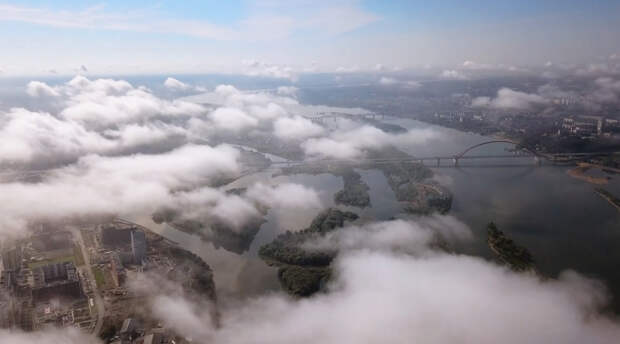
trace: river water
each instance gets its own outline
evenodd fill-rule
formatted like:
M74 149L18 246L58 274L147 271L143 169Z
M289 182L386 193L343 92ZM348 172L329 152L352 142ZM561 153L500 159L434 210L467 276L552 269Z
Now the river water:
M492 254L486 244L486 223L493 221L519 244L525 246L532 252L539 270L546 275L553 276L566 269L572 269L605 282L616 297L614 307L616 311L620 308L620 275L618 268L620 261L620 213L594 192L594 186L565 174L571 166L537 165L531 157L460 162L458 167L453 167L448 160L440 168L429 162L438 182L448 187L454 195L453 206L450 214L468 225L474 234L474 239L457 247L463 252L490 258ZM286 212L271 208L264 223L247 253L240 255L221 249L215 249L212 244L164 225L156 225L149 219L135 219L140 223L179 243L202 257L213 269L219 295L250 296L278 289L275 269L267 267L256 256L260 246L271 241L277 234L285 230L297 230L306 227L321 209L307 209L303 211ZM487 141L492 138L435 126L408 119L386 118L385 122L400 125L409 129L428 129L436 133L436 138L422 144L406 145L400 148L415 156L452 156L475 144ZM333 194L343 187L341 178L326 174L271 177L273 170L243 177L226 187L245 187L257 182L273 184L287 182L298 183L317 190L324 207L333 206ZM363 220L378 219L383 220L398 216L402 211L381 172L359 170L370 189L372 207L367 209L345 208L356 211ZM493 144L471 151L473 155L494 154L508 154L509 144ZM620 196L620 175L613 176L606 188Z
M472 242L462 247L465 252L490 258L492 255L486 244L486 223L493 221L517 242L530 250L540 271L553 277L565 269L573 269L585 275L605 281L614 296L614 308L618 312L620 303L620 212L594 192L595 185L570 177L566 172L571 166L556 166L545 163L539 167L530 158L514 159L495 159L491 161L459 162L460 167L433 168L437 178L453 192L454 198L451 214L470 226L475 235ZM393 119L387 121L411 128L432 128L444 134L432 144L413 147L409 152L415 155L455 154L474 144L486 141L493 138L428 125L409 120ZM506 154L505 148L510 145L494 144L481 147L470 154ZM603 187L620 196L620 175L611 176L609 184ZM491 165L523 165L496 167ZM593 176L602 173L593 171ZM465 164L476 164L469 167Z

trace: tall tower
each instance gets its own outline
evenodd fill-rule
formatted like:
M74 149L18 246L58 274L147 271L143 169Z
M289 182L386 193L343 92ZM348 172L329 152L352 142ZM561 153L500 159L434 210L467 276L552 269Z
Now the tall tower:
M144 258L146 254L146 239L144 231L137 229L131 230L131 247L132 253L134 260L134 264L141 265Z

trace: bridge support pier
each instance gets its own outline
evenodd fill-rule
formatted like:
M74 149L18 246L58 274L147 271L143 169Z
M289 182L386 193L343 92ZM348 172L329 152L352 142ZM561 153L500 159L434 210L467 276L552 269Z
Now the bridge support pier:
M541 166L542 164L542 160L537 156L535 156L534 159L534 161L537 166Z
M453 158L453 160L454 166L458 166L459 159L457 158Z
M442 159L438 158L437 157L436 162L437 167L441 166L440 165L440 162L441 160Z

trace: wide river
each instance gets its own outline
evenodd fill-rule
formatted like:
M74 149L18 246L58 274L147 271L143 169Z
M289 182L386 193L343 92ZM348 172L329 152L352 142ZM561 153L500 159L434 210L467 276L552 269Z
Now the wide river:
M620 310L620 212L593 191L595 186L567 175L568 166L556 166L546 163L539 166L530 158L496 160L462 161L459 167L453 167L446 161L444 167L435 167L429 162L437 180L452 191L454 198L450 214L468 225L474 234L474 239L458 247L464 252L492 259L492 255L486 243L486 223L493 221L516 241L531 251L538 267L544 274L555 276L563 270L572 269L605 282L615 296L614 309ZM278 288L275 270L264 265L256 256L257 249L284 229L296 230L306 227L321 208L290 212L273 209L267 215L268 222L263 225L248 253L237 255L164 225L157 225L148 219L135 219L140 223L183 245L204 258L214 271L216 284L220 295L247 296L260 294ZM386 118L385 122L400 125L409 129L428 129L435 133L436 139L400 148L415 156L451 156L474 144L490 140L491 138L440 127L406 119ZM303 184L318 191L324 207L333 206L333 194L342 188L343 184L340 178L329 175L301 175L271 178L272 171L245 176L228 187L244 187L256 182L273 183L291 182ZM377 171L359 171L370 188L372 208L356 211L365 219L388 219L399 214L401 210L383 175ZM493 144L471 151L472 155L493 154L509 154L506 150L511 145ZM605 188L620 196L620 175L613 177Z

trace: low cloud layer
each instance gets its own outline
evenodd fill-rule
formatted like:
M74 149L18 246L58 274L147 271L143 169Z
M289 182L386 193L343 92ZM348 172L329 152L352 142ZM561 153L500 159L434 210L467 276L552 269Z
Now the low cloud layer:
M509 109L528 110L540 105L545 105L549 103L548 100L537 94L530 94L513 90L509 88L502 88L497 92L497 96L493 98L487 97L478 97L472 100L472 107L483 107L495 109Z
M265 63L260 61L254 60L244 60L242 62L246 69L244 74L251 76L269 77L272 78L288 79L293 82L297 81L298 77L298 72L295 72L293 67L274 64Z
M296 116L291 118L280 118L274 122L274 135L285 140L302 140L307 138L319 136L325 132L325 129L309 120L300 116Z
M191 88L191 86L178 80L174 78L168 77L164 82L164 86L172 90L186 90L190 88Z
M240 150L226 145L206 145L211 141L220 142L236 135L272 137L283 144L295 146L310 158L353 158L363 156L366 150L401 144L423 144L437 134L429 129L392 135L358 121L341 120L336 128L329 128L302 116L324 111L341 111L346 109L302 105L293 97L296 88L286 87L272 92L243 92L230 85L220 85L204 96L210 97L205 105L185 99L171 100L162 99L145 87L133 85L123 80L103 79L91 80L82 76L77 76L66 83L55 85L34 81L27 84L26 93L37 100L35 109L13 108L0 114L0 135L4 139L0 149L0 166L4 173L0 191L7 206L0 222L3 235L22 235L32 221L82 218L91 215L112 215L149 214L164 207L183 211L183 218L202 219L214 214L235 229L251 218L258 216L256 205L287 209L298 207L321 208L319 198L313 191L294 185L271 187L258 185L250 189L246 198L226 194L210 185L237 176L247 168L239 161ZM170 77L164 84L174 89L184 89L188 85ZM25 181L33 175L38 178L36 183ZM362 109L353 109L352 113L363 113Z
M316 190L295 183L251 184L241 196L227 193L214 186L244 172L241 150L213 138L265 135L302 149L308 158L364 158L366 151L392 146L428 144L440 136L430 128L391 134L356 120L340 120L332 126L322 125L301 115L324 111L319 107L305 107L294 98L295 89L284 89L271 92L243 92L230 85L221 85L203 96L208 100L200 104L187 99L167 100L158 97L149 90L120 80L102 79L92 80L79 76L62 85L49 85L39 82L29 83L25 91L47 107L43 109L14 108L0 114L0 134L4 140L0 150L0 167L18 173L49 159L35 181L8 180L0 184L0 203L4 204L0 225L0 238L23 235L31 222L79 219L95 215L128 216L139 214L149 216L162 208L182 212L181 219L214 219L239 229L247 220L262 215L258 208L271 208L288 214L300 209L318 211L324 207ZM357 343L440 343L453 342L482 343L509 342L615 343L620 335L620 324L602 312L609 299L603 284L567 270L556 279L543 280L531 274L517 274L482 258L453 254L438 248L472 238L468 228L453 217L436 216L415 219L362 224L346 227L322 239L306 243L308 248L338 250L332 281L325 292L301 301L276 293L234 302L221 301L219 327L214 325L212 306L179 291L178 286L144 281L133 287L149 294L148 307L163 324L192 338L195 343ZM504 88L493 98L478 100L480 106L503 108L524 108L545 105L551 95L562 90L548 87L531 94ZM44 340L54 343L90 343L79 333L67 329L30 334L0 331L0 341L29 344ZM591 87L600 91L597 102L614 101L620 90L614 78L598 78Z
M37 183L11 182L0 184L0 197L5 204L0 222L1 234L19 233L25 231L28 221L41 220L58 220L83 217L91 215L115 215L148 214L154 212L156 208L177 203L184 193L175 191L184 188L195 188L210 184L213 179L236 174L240 170L237 161L238 151L228 146L185 146L167 153L155 155L136 155L121 157L104 157L93 155L83 157L76 164L50 171Z
M434 218L430 223L399 221L377 223L343 229L335 240L341 252L335 263L334 277L327 292L297 301L277 293L230 304L224 302L220 308L219 327L211 328L212 318L203 311L192 306L183 295L153 292L156 296L152 304L156 315L169 327L187 334L197 343L289 343L293 338L296 343L409 343L413 341L424 343L495 343L499 341L507 343L615 343L620 333L620 323L599 312L607 301L606 291L600 283L567 270L556 279L543 280L532 274L519 274L480 258L446 253L434 248L432 238L438 233L435 228L443 228L442 236L448 241L468 239L468 229L452 219ZM182 318L162 306L169 305L173 309L182 309ZM187 324L202 324L195 327Z
M386 76L379 78L379 84L385 86L398 86L411 90L416 90L423 86L422 85L422 84L416 81L412 80L402 80L392 77L384 77Z
M319 209L322 208L322 204L316 192L312 189L298 184L287 183L277 185L274 187L267 186L263 184L257 184L247 190L247 197L254 200L283 212L315 208Z
M606 76L604 77L587 77L580 81L580 87L577 91L573 88L569 89L564 89L555 82L550 82L539 87L535 92L531 93L524 92L507 88L501 88L497 93L495 97L489 97L485 96L474 98L471 103L471 107L507 110L541 110L552 107L555 103L561 100L569 100L573 105L587 111L598 111L606 107L616 107L620 106L620 81L612 76Z
M445 79L461 80L465 80L469 78L463 73L457 70L443 70L439 76L440 78Z
M380 149L389 146L407 146L425 144L430 140L438 138L439 134L435 130L429 129L413 129L401 134L390 134L371 126L366 125L349 129L342 129L334 131L327 137L309 139L301 144L307 155L313 157L323 157L339 159L350 159L363 157L366 150L373 149Z

